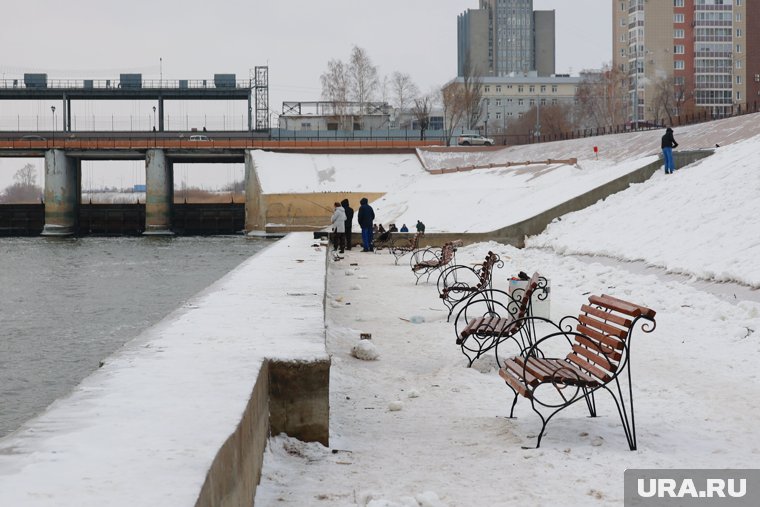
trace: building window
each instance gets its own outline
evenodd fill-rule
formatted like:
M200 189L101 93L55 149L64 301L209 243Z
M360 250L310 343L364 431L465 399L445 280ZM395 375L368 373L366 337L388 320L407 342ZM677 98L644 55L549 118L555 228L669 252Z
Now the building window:
M685 69L685 62L682 60L675 60L674 63L674 68L677 70L681 70Z
M490 93L490 86L485 86L484 91L486 93Z
M558 100L555 98L553 98L551 102L553 106L558 104Z
M495 104L497 106L501 106L501 99L496 99Z
M524 89L522 85L518 86L518 93L523 93Z
M740 13L736 13L735 15L735 19L737 22L741 22L742 20L742 14Z
M534 85L530 85L529 90L530 93L535 93L535 87Z
M552 93L557 93L558 89L557 85L552 85Z
M546 87L545 85L541 85L540 87L540 91L543 93L547 92L546 91Z
M740 38L741 37L743 36L741 28L737 28L736 31L736 37Z
M683 45L675 45L674 49L674 53L677 54L685 54L685 46Z
M737 60L736 59L735 64L736 69L741 69L742 67L742 62L741 60Z
M530 107L535 105L535 99L531 98L529 102Z
M674 30L674 38L677 39L681 39L685 38L685 31L682 29L678 29Z
M737 91L736 94L736 100L741 102L742 98L741 92Z
M684 23L684 14L680 13L676 13L675 15L674 13L674 23Z
M518 99L518 105L522 106L523 104L524 106L524 100L522 99Z
M501 91L501 86L496 86L496 93L501 93L502 89Z
M736 53L742 53L742 46L739 44L737 44L736 47Z
M684 0L674 0L674 7L684 7Z
M736 78L736 84L742 84L742 77L741 75L737 75Z
M495 114L496 119L501 119L501 112L496 112L496 116Z

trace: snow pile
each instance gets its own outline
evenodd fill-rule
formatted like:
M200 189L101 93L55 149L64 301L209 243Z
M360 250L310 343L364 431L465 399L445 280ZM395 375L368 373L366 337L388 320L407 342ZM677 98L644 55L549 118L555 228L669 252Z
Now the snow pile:
M352 355L358 359L369 361L377 360L379 357L379 353L376 347L371 341L366 339L362 339L352 347L351 351Z

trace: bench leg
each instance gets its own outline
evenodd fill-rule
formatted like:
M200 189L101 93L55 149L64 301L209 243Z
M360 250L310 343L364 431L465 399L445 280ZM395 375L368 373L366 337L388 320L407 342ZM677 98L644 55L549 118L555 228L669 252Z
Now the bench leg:
M594 394L594 390L590 390L586 388L583 388L584 397L589 411L590 417L596 417L597 415Z
M628 405L623 393L624 391L620 384L620 377L616 377L615 382L617 394L607 386L603 386L612 396L618 410L623 428L629 447L632 451L637 449L635 426L633 398L630 377L628 380Z
M517 392L515 392L514 394L514 398L511 407L509 418L514 418L513 412L517 402L518 396Z

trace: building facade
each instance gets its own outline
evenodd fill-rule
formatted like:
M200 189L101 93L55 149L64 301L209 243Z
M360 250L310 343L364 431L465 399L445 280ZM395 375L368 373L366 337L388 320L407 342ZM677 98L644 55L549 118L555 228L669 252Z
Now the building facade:
M549 76L555 73L555 20L554 11L533 11L533 0L480 0L479 9L469 9L458 17L458 76L473 75L498 77L535 71L542 76Z
M664 0L655 2L644 0L613 0L613 65L626 74L630 101L630 120L634 122L663 119L663 93L670 92L676 109L674 113L705 111L717 117L729 115L738 108L760 100L760 7L758 0Z
M484 133L504 132L511 121L521 118L525 114L535 108L535 113L540 116L540 107L563 104L572 105L576 104L576 93L582 78L564 75L548 77L539 76L535 71L518 76L500 77L482 77L482 111L480 122L475 127L484 129ZM457 78L446 85L464 85L464 78ZM537 118L536 124L540 129L540 118Z

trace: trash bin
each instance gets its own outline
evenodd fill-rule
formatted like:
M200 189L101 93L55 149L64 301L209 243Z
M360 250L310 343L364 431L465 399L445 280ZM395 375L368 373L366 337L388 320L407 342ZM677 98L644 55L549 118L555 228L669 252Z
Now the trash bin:
M549 279L546 279L546 299L539 299L538 295L543 295L543 290L536 290L533 295L531 304L533 316L542 317L547 319L551 319L550 314L550 291L551 285ZM509 281L509 287L508 292L511 296L514 290L521 289L520 295L527 286L529 280L522 280L516 277L512 277Z

